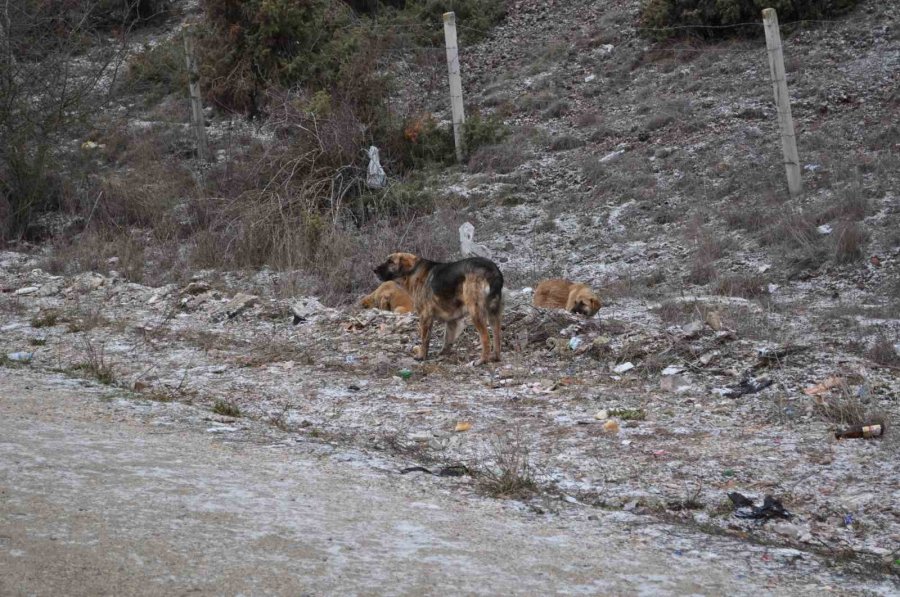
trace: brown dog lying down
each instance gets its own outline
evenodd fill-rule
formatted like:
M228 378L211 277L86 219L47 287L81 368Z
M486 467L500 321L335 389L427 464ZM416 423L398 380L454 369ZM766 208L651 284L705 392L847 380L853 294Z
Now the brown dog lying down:
M408 292L392 280L381 284L376 290L362 298L360 302L360 306L365 309L377 309L391 311L395 313L409 313L413 311L413 304L412 299Z
M449 263L438 263L407 253L393 253L374 270L381 280L394 280L405 288L413 298L416 311L419 317L420 348L416 359L423 360L427 358L432 325L435 319L445 322L446 326L443 349L440 354L448 354L453 344L464 329L466 316L470 318L480 337L482 350L480 359L477 364L500 360L503 275L495 264L486 258L476 257ZM490 342L489 325L493 332L493 350Z
M601 305L598 297L587 285L562 279L541 280L535 291L533 305L537 307L554 308L563 308L570 312L591 317L599 310Z

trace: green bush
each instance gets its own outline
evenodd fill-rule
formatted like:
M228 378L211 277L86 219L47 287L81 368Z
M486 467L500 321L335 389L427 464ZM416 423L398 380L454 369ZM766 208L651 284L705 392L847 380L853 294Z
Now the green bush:
M187 94L188 78L182 39L179 34L171 39L150 47L135 55L128 63L127 80L138 90L154 90L163 95L175 93Z
M763 35L762 26L716 28L744 23L761 23L761 11L766 8L775 8L782 24L797 20L826 18L841 14L854 7L860 0L645 0L640 11L640 24L644 27L661 30L649 31L650 35L660 39L682 35L694 36L704 38L719 38L737 35ZM671 27L691 27L688 29L666 29Z
M200 53L201 75L207 84L206 92L214 104L224 108L253 114L259 111L263 94L270 85L284 88L312 86L319 88L351 83L362 84L373 77L374 69L364 69L361 73L369 75L362 81L352 79L361 72L353 66L366 57L366 42L369 38L367 24L363 22L354 25L348 10L334 0L203 0L209 26L200 34Z
M455 13L459 40L464 43L473 43L483 38L493 26L503 21L507 14L507 2L494 0L408 0L406 4L405 12L421 22L430 33L430 41L436 45L443 45L444 41L442 25L443 21L443 14L451 11Z
M499 117L492 115L483 118L478 111L469 114L463 127L463 133L464 145L467 153L471 155L480 148L486 146L499 144L509 133L508 129Z

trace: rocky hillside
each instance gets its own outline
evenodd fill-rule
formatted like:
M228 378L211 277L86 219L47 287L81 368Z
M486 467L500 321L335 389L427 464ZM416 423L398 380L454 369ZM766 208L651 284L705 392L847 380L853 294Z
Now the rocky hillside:
M793 199L787 193L764 39L756 36L705 44L688 37L657 43L636 27L638 1L512 1L506 20L460 51L467 111L501 119L508 133L476 149L464 165L425 169L404 179L388 165L388 175L415 196L434 199L435 214L367 230L364 244L340 244L335 278L365 277L381 254L415 245L440 258L458 255L457 226L468 220L506 276L505 358L498 367L470 368L477 346L471 329L461 339L456 357L413 362L415 317L359 310L345 292L320 293L305 273L286 268L234 267L224 271L181 259L208 241L208 264L222 248L201 236L154 246L154 235L136 226L129 237L78 237L67 243L13 247L0 258L0 352L5 366L37 368L115 385L134 401L185 401L213 409L224 425L239 427L242 416L270 422L274 433L348 445L389 456L405 466L456 467L453 488L518 498L535 515L573 506L651 516L793 550L817 587L819 559L883 580L887 592L899 569L900 503L896 488L900 402L900 5L867 0L838 21L798 23L785 29L785 58L803 177L804 193ZM384 65L398 80L394 101L399 111L450 120L442 49L403 47ZM136 93L112 108L128 120L128 135L166 125L166 147L149 152L153 164L186 147L182 177L196 181L183 98ZM591 284L604 302L599 314L590 319L530 307L531 289L540 278L563 276ZM278 145L273 126L210 112L208 127L222 169L258 144ZM861 422L888 425L879 439L835 439L835 432ZM185 2L181 16L144 35L151 45L174 36L182 20L196 17L196 7ZM159 170L150 180L128 179L124 193L148 192L177 178ZM728 494L743 494L759 505L770 495L785 509L754 510ZM203 219L188 208L178 217Z

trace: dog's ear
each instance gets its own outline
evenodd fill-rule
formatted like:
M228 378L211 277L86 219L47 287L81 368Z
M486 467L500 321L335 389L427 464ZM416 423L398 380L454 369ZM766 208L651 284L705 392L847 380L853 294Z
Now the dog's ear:
M410 273L415 267L418 260L418 256L408 253L396 253L391 257L397 267L397 274L404 275Z

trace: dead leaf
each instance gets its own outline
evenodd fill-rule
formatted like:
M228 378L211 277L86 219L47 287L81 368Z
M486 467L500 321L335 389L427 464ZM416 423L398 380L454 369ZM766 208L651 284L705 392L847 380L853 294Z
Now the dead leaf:
M618 423L614 420L609 420L603 424L603 428L605 432L612 433L618 433L620 429Z
M463 421L456 423L455 430L457 432L464 432L469 430L472 428L472 424L469 422L461 422Z

